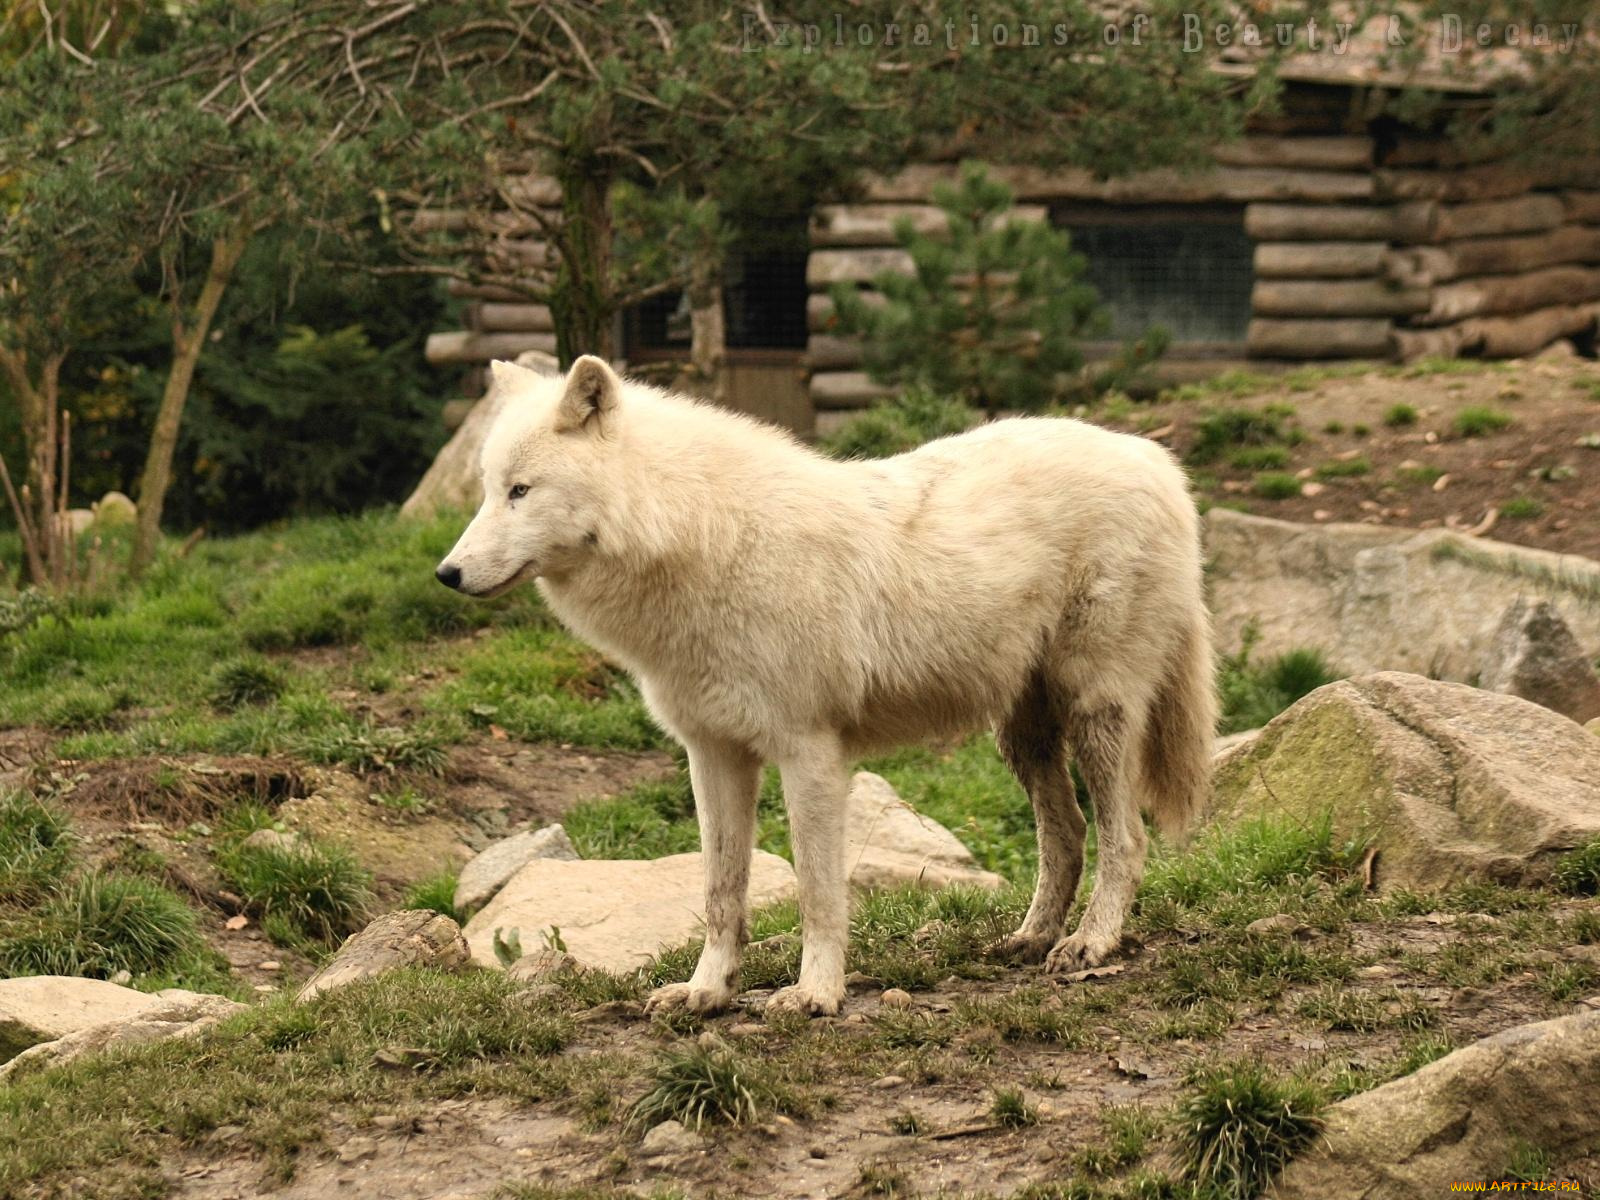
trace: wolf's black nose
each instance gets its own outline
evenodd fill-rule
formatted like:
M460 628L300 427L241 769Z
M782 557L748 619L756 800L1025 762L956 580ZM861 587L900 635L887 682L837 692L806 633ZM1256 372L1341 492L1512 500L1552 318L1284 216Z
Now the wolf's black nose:
M444 563L437 568L435 574L439 582L452 589L459 589L461 581L461 569L453 564Z

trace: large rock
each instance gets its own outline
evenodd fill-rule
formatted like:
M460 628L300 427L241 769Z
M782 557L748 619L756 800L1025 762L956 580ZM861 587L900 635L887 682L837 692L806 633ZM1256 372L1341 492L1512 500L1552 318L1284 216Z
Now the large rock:
M563 826L555 824L536 830L526 830L494 843L478 854L461 869L452 903L459 913L465 913L482 906L526 863L541 858L576 860L579 856Z
M1391 1200L1405 1200L1442 1191L1449 1181L1500 1179L1518 1151L1531 1146L1553 1157L1558 1167L1564 1157L1588 1154L1600 1143L1600 1010L1510 1029L1456 1051L1409 1076L1335 1104L1326 1113L1325 1133L1313 1147L1284 1170L1273 1193L1281 1200Z
M330 960L304 984L295 999L301 1003L325 992L386 971L407 966L422 966L445 970L459 969L467 964L470 956L458 924L450 918L430 910L415 909L384 914L347 940Z
M1416 531L1357 524L1305 525L1214 508L1205 516L1211 604L1221 650L1237 652L1248 627L1257 630L1256 656L1267 657L1298 647L1318 648L1343 672L1399 670L1461 682L1475 682L1493 643L1504 612L1519 599L1548 602L1558 611L1591 662L1600 655L1600 562L1470 537L1444 530Z
M77 1029L57 1039L32 1046L0 1066L0 1081L14 1071L30 1067L60 1066L84 1055L115 1047L124 1047L172 1038L192 1036L245 1009L245 1005L222 996L190 992L182 989L169 989L147 997L151 1002L130 1015Z
M474 961L499 967L493 944L497 929L505 939L515 930L524 952L538 950L547 931L557 928L567 950L583 965L622 973L645 965L663 949L682 944L704 931L702 857L697 851L653 860L581 860L537 859L525 865L466 926L465 933ZM749 901L754 908L792 897L796 891L795 875L787 860L758 850L752 862Z
M504 403L506 391L491 385L486 395L473 406L399 511L406 516L428 517L442 511L473 511L480 505L483 498L480 474L480 459L482 446ZM554 372L560 368L552 355L530 351L518 356L516 365L539 371Z
M914 883L929 887L965 884L994 889L1005 884L1001 876L979 868L970 851L948 829L911 808L883 778L868 771L855 774L849 798L847 834L847 861L851 885L864 889Z
M1555 606L1546 601L1530 603L1520 597L1504 614L1477 685L1485 689L1515 695L1561 713L1581 723L1600 716L1600 678Z
M1217 763L1214 810L1225 817L1279 814L1314 823L1330 812L1337 837L1368 841L1378 849L1377 880L1381 885L1433 890L1471 877L1523 884L1542 880L1558 856L1600 832L1600 742L1567 718L1518 698L1399 673L1382 673L1334 683L1314 692L1268 723L1257 739L1223 756Z
M33 1045L56 1040L88 1027L132 1017L158 1002L157 996L101 980L66 976L29 976L0 980L0 1062L6 1061Z

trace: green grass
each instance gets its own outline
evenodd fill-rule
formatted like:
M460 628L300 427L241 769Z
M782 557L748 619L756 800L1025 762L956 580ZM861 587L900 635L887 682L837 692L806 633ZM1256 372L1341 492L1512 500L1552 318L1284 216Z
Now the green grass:
M1410 485L1426 485L1430 486L1438 480L1444 473L1440 468L1426 465L1401 467L1396 470L1396 481Z
M71 863L71 837L66 818L55 808L26 793L0 794L0 906L36 903L62 880Z
M959 402L913 388L894 400L879 402L866 412L847 421L831 434L819 440L818 449L834 457L844 459L876 459L904 453L939 437L962 432L977 424L983 418L979 412Z
M1296 432L1285 425L1286 420L1294 414L1292 406L1270 405L1262 409L1219 408L1203 413L1195 423L1195 439L1186 460L1193 465L1203 465L1218 460L1232 447L1255 447L1291 444L1297 440Z
M1318 1134L1322 1097L1313 1086L1275 1076L1258 1062L1244 1060L1201 1068L1191 1082L1193 1092L1180 1107L1179 1154L1185 1176L1195 1184L1212 1189L1225 1200L1253 1200L1288 1161Z
M107 978L123 969L134 975L166 975L203 959L206 953L195 912L172 890L143 877L90 872L63 883L37 906L0 915L0 975L52 974Z
M1383 417L1384 425L1391 428L1402 428L1415 425L1419 416L1418 411L1414 406L1404 403L1396 403L1385 410Z
M571 1020L518 994L517 986L498 972L475 972L453 977L408 968L323 994L304 1006L280 1000L239 1015L194 1041L181 1039L88 1058L49 1071L22 1073L0 1086L0 1195L14 1195L50 1178L99 1195L164 1195L163 1170L176 1150L228 1125L236 1130L229 1146L263 1155L279 1182L292 1176L297 1154L331 1134L330 1117L340 1109L405 1112L446 1097L507 1095L525 1101L568 1092L580 1068L551 1059L573 1036Z
M1371 472L1371 461L1363 456L1353 458L1332 460L1321 464L1316 468L1316 476L1320 479L1329 479L1364 476Z
M1311 648L1295 648L1260 664L1252 662L1253 634L1248 630L1244 644L1236 655L1223 657L1219 665L1218 687L1222 704L1221 733L1232 733L1260 727L1305 695L1342 677L1320 652Z
M294 847L248 846L240 839L222 847L217 854L217 866L227 882L263 920L265 929L287 928L311 940L330 943L359 930L371 912L371 874L344 848L321 844L302 834Z
M1014 1088L1001 1088L995 1092L989 1115L996 1125L1009 1129L1020 1129L1038 1124L1040 1119L1037 1107L1029 1103L1021 1090Z
M1256 471L1281 468L1287 465L1290 459L1290 452L1283 446L1246 446L1233 451L1228 456L1228 464L1236 469Z
M1510 414L1485 406L1469 406L1461 409L1452 421L1452 428L1457 435L1466 438L1480 437L1503 430L1512 424L1514 419Z
M1591 838L1561 858L1554 869L1552 882L1556 888L1569 894L1594 896L1600 893L1600 835Z
M710 1123L755 1124L771 1111L795 1110L797 1101L759 1063L739 1054L715 1037L710 1037L684 1047L671 1047L660 1052L649 1074L649 1089L630 1109L630 1121L643 1129L671 1119L697 1131Z
M1514 497L1502 503L1499 507L1502 516L1512 519L1534 519L1544 514L1545 506L1539 498L1524 495Z
M230 712L245 706L265 704L277 699L283 694L286 685L283 673L278 667L257 656L245 656L223 663L213 675L208 696L213 707Z
M1251 489L1253 494L1264 499L1279 500L1298 497L1302 491L1302 482L1291 473L1269 471L1258 473L1254 478Z
M467 916L454 907L454 897L457 885L457 874L452 871L445 871L418 882L409 889L400 905L401 909L422 909L436 912L464 924Z

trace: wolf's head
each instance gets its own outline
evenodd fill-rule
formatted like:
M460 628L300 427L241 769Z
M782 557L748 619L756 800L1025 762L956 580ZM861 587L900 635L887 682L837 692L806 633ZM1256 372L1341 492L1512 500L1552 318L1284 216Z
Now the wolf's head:
M439 581L468 595L488 598L505 592L520 581L538 576L557 577L575 568L595 547L607 492L608 458L616 438L623 384L605 361L586 355L577 360L564 378L501 362L492 363L494 386L502 395L502 408L483 446L481 465L485 499L478 513L435 572Z

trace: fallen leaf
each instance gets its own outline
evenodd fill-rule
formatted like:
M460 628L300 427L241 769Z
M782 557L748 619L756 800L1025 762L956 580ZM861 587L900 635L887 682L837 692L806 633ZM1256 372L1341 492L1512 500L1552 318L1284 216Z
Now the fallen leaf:
M249 925L249 918L241 914L230 917L224 923L226 929L232 931L242 930Z
M506 741L509 737L508 733L501 727L492 723L489 727L491 738L496 741Z
M1064 982L1073 983L1102 978L1113 977L1122 973L1125 968L1121 965L1108 965L1075 972L1064 976Z

